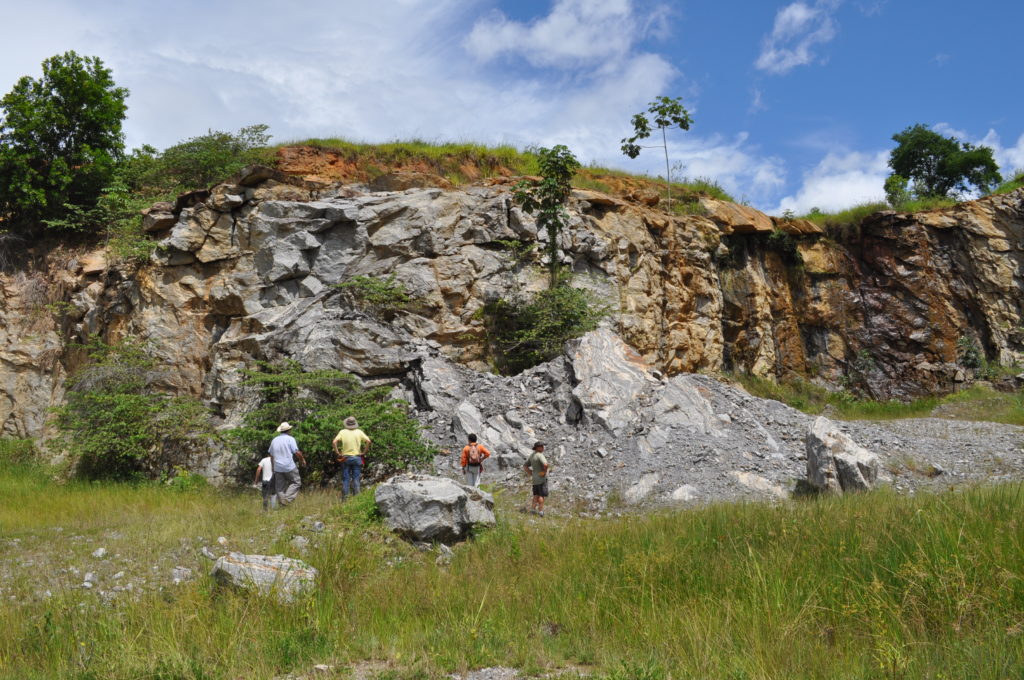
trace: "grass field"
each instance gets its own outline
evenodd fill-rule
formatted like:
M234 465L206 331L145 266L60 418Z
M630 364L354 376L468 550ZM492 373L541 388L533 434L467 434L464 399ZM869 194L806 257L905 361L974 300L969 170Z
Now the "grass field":
M1014 485L908 498L882 492L836 499L813 499L773 505L737 504L603 520L575 520L557 506L543 521L516 511L522 498L498 494L498 527L457 548L449 566L389 535L375 517L369 492L342 506L331 493L305 492L296 505L268 516L258 513L256 497L207 489L179 493L155 486L56 484L34 468L13 465L0 475L0 541L4 607L0 611L0 678L271 678L329 663L335 670L315 677L351 677L357 668L381 680L443 677L446 672L500 665L571 679L583 674L604 680L690 678L1017 678L1024 672L1024 488ZM328 530L315 536L306 560L321 571L317 592L295 604L216 588L205 574L195 538L222 535L255 551L295 553L288 541L308 516L322 519ZM41 598L29 582L85 557L80 542L101 536L112 552L147 569L156 556L176 549L175 561L197 564L197 579L108 603L96 591L66 585Z

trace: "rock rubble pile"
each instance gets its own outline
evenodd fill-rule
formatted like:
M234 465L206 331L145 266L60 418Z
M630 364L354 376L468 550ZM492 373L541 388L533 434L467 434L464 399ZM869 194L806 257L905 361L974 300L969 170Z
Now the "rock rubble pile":
M482 482L523 489L527 486L521 467L535 440L546 442L552 494L574 499L584 514L612 510L618 505L676 505L740 499L776 499L791 496L806 480L829 470L836 490L870 486L877 480L903 490L984 480L998 467L1007 479L1024 477L1024 429L1011 426L945 421L895 421L891 423L822 422L779 402L757 398L738 388L705 375L684 374L668 377L650 369L609 329L599 329L570 344L564 356L510 378L481 373L436 356L425 357L415 371L416 379L395 391L415 405L428 437L448 452L434 460L439 473L458 475L458 455L467 433L476 433L494 455L485 466ZM831 450L840 444L838 472L834 456L821 463L816 453L808 466L808 450Z

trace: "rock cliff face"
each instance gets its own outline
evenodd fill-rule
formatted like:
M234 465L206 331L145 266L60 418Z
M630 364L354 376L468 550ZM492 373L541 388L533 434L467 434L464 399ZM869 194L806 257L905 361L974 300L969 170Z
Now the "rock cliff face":
M413 396L427 356L483 367L483 328L476 312L490 299L546 285L539 260L524 259L514 245L544 240L533 220L513 206L505 180L455 190L426 186L430 181L398 182L423 188L371 192L367 186L314 184L259 169L229 183L154 208L145 220L161 244L150 264L138 269L109 264L101 253L48 252L46 266L0 276L0 424L5 435L46 436L47 409L63 399L63 380L81 358L70 343L96 333L110 340L132 334L147 338L169 366L168 387L204 398L227 424L237 423L252 396L239 386L241 370L259 359L294 358L308 368L336 368L354 373L368 382L402 384ZM749 208L706 199L703 215L672 216L588 190L574 192L570 225L560 244L575 285L592 289L613 309L607 325L635 350L638 361L669 374L724 369L781 377L800 375L835 384L853 382L880 399L951 390L965 377L957 361L958 342L974 341L989 359L1008 363L1024 360L1024 300L1020 294L1024 260L1024 190L925 214L875 214L844 242L833 241L808 221L773 219ZM393 276L417 299L413 308L386 320L356 309L335 285L357 275Z

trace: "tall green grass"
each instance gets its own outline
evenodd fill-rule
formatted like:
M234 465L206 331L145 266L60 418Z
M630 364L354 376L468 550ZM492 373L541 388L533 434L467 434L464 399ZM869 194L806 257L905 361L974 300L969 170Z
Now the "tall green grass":
M1018 189L1024 186L1024 168L1017 168L1012 172L1012 177L995 189L992 193L995 194L1000 194L1009 193Z
M811 221L822 227L828 236L839 242L848 242L859 238L861 222L870 215L881 211L892 210L909 213L949 207L956 204L956 200L942 197L930 197L904 202L894 207L884 202L865 202L837 212L825 212L816 209L800 217Z
M271 147L275 150L287 146L305 145L335 151L368 170L382 172L388 167L404 164L421 162L429 166L437 173L456 181L464 181L462 165L470 163L484 176L490 176L505 168L517 174L538 174L537 155L510 145L491 146L470 142L429 141L420 139L400 140L376 144L355 142L341 138L313 138L282 143Z
M830 390L810 382L798 379L779 382L750 375L732 375L749 392L758 397L777 400L806 413L817 415L828 409L841 418L849 420L865 419L884 420L930 416L934 414L947 418L1008 424L1024 426L1024 392L1000 392L989 387L977 385L949 395L924 397L909 402L860 399L846 390Z
M343 669L369 663L379 678L442 678L448 672L502 664L533 673L582 669L595 678L1016 678L1024 664L1024 536L1019 526L1024 504L1021 485L1010 486L904 499L888 492L769 505L718 505L696 510L605 520L528 520L500 498L498 526L457 549L449 567L389 536L375 519L369 493L342 507L314 492L300 497L299 506L265 517L250 510L248 526L228 508L239 499L204 491L195 503L169 503L149 491L124 487L52 487L21 497L20 531L41 533L54 519L53 513L32 524L33 511L56 504L58 517L69 517L68 498L90 493L122 495L127 515L149 506L148 521L207 522L223 518L232 531L295 523L314 512L329 525L306 559L321 571L316 593L290 607L271 599L217 589L205 578L133 601L104 605L94 593L68 589L45 601L22 595L0 610L0 673L3 677L132 678L207 678L274 677L328 663ZM0 475L0 495L25 483L18 475ZM289 552L286 531L266 548ZM101 509L91 527L114 519Z
M472 165L483 177L493 176L505 170L517 175L539 175L537 156L531 148L522 149L509 145L492 146L473 142L430 141L421 139L401 140L377 144L356 142L342 138L313 138L283 142L268 148L275 150L285 147L302 145L331 150L339 153L371 174L380 174L397 165L423 163L455 184L466 182L466 164ZM593 165L582 167L573 180L573 186L613 194L607 178L626 178L654 184L663 183L661 179ZM734 200L715 180L701 177L672 183L673 197L677 199L705 195L728 201Z

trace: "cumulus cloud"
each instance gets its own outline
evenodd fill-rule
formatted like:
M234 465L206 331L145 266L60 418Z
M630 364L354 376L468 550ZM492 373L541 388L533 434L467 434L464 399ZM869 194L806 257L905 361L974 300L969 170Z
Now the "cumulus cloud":
M338 136L360 141L383 141L416 137L440 141L463 140L520 145L566 143L586 161L618 150L617 140L628 132L628 118L680 76L666 58L637 48L638 40L667 31L667 8L647 4L641 13L628 0L556 1L549 13L526 26L481 13L484 0L404 0L380 3L338 3L322 0L286 4L257 0L205 4L184 0L181 10L163 15L158 29L152 25L152 3L128 3L99 0L87 13L76 10L74 0L41 0L21 5L0 24L0 38L17 47L18 63L0 59L0 77L37 73L41 60L70 46L82 53L102 55L118 83L131 91L126 133L129 146L150 143L161 148L211 129L232 130L257 122L267 123L277 142L316 136ZM545 52L547 68L536 70L503 68L484 58L477 41L487 27L496 30L502 54L512 48L499 38L506 33L527 35L531 49Z
M843 210L858 204L885 200L884 182L889 173L888 162L888 151L873 152L833 152L826 155L818 165L803 177L800 189L793 195L784 197L771 212L778 215L789 209L797 214L805 214L815 207L828 212Z
M636 13L630 0L557 0L548 15L528 23L512 21L499 11L477 22L466 39L466 47L472 54L485 61L506 54L522 57L535 66L551 66L592 63L627 56L635 44L649 32L664 34L666 25L666 10L662 7L656 8L650 15L641 16Z
M1024 133L1020 136L1012 146L1005 146L1000 136L994 129L989 129L983 137L978 138L963 130L955 128L947 123L941 122L933 126L933 130L943 135L954 137L960 141L969 143L976 146L985 146L992 149L994 158L1004 178L1010 178L1015 171L1024 168Z
M837 25L833 15L841 0L820 0L812 5L802 2L794 2L781 9L776 15L772 32L764 39L761 52L754 65L759 69L778 75L787 73L795 67L812 63L816 58L813 48L831 41L837 33Z

